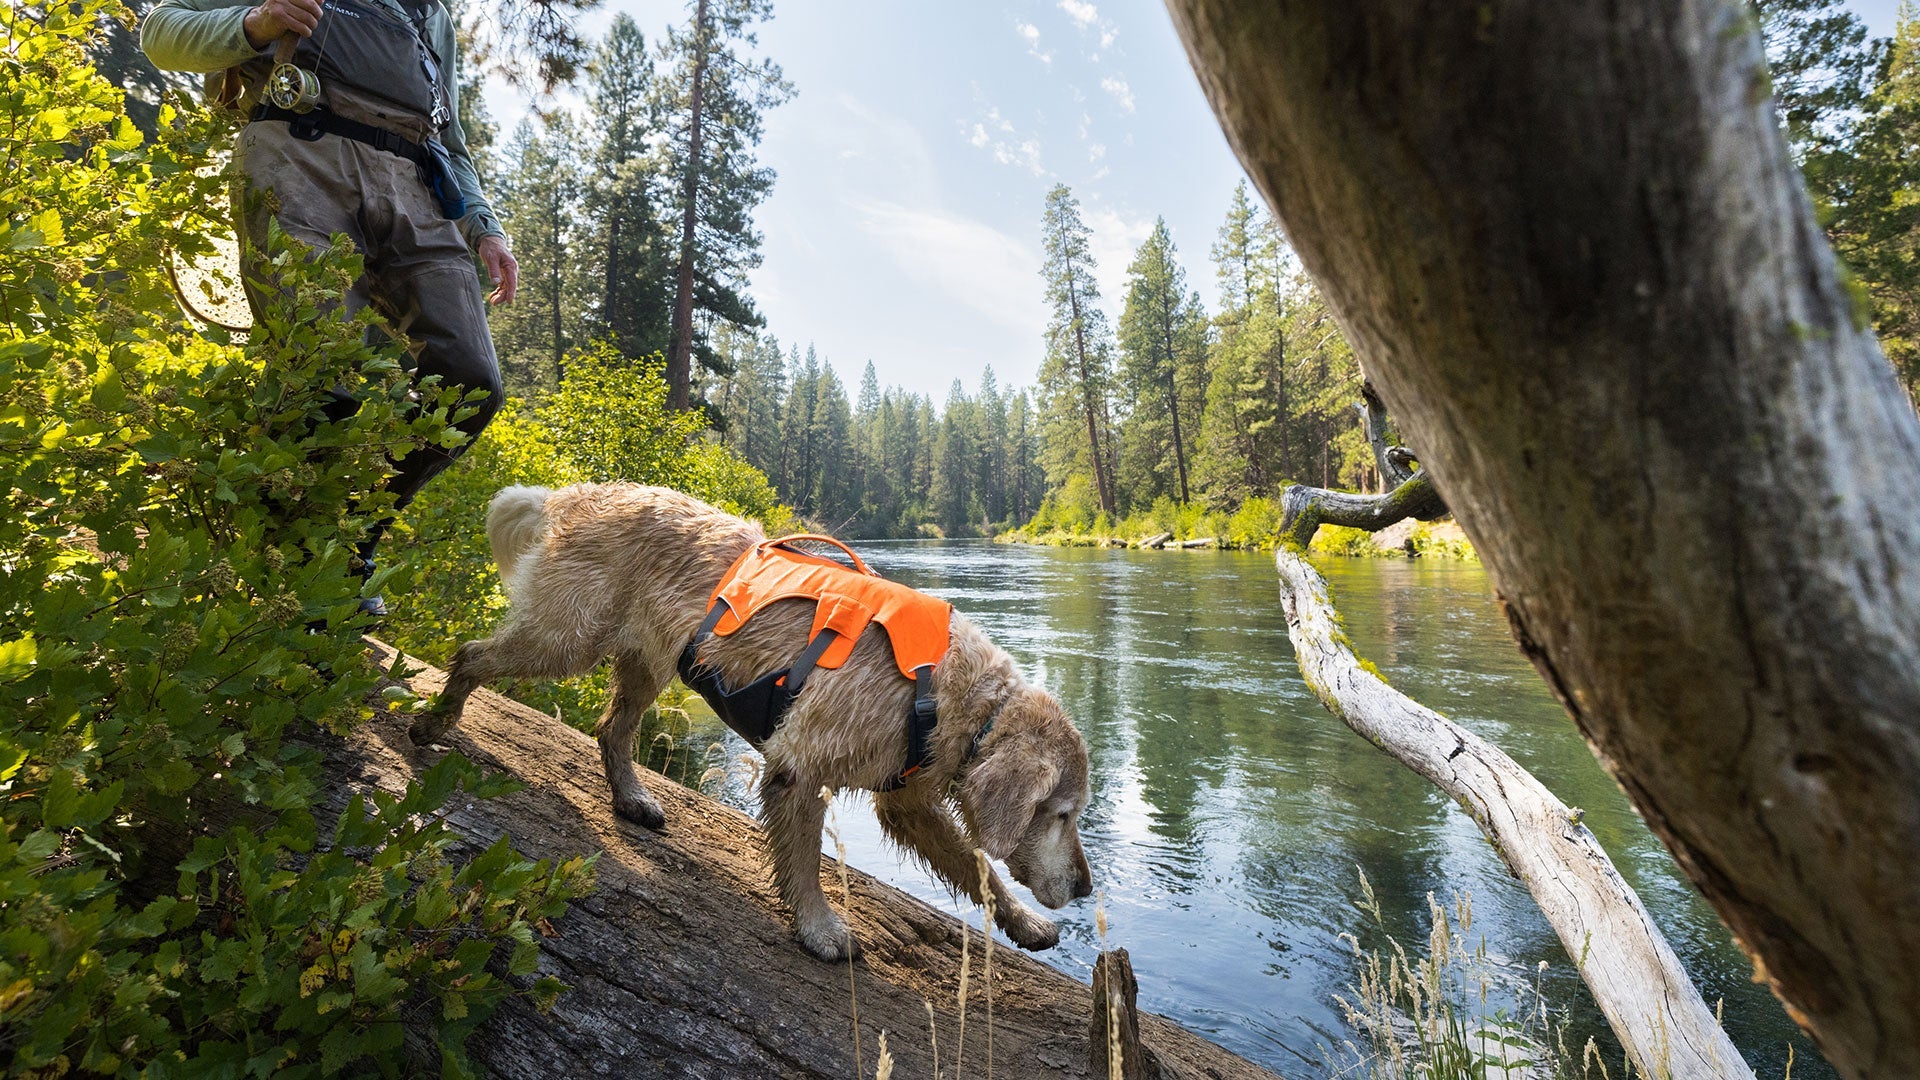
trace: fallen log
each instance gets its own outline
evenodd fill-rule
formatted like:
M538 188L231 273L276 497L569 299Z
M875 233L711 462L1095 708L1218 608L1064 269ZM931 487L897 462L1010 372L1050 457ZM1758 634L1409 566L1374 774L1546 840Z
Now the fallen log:
M1305 551L1321 523L1337 525L1376 532L1409 517L1424 521L1440 518L1450 511L1425 470L1417 469L1385 495L1365 495L1299 485L1290 485L1282 491L1282 519L1279 530L1283 546L1291 542ZM1410 455L1397 460L1411 460Z
M1162 549L1175 535L1171 532L1162 532L1141 540L1140 546L1144 548L1158 550Z
M1176 546L1183 549L1194 549L1214 546L1217 542L1217 537L1203 537L1179 541Z
M1752 1080L1752 1074L1644 908L1579 815L1501 750L1437 713L1400 694L1360 661L1340 626L1324 579L1304 557L1304 546L1283 544L1275 556L1289 633L1303 677L1326 707L1358 734L1440 788L1472 816L1511 871L1524 882L1617 1035L1643 1075L1689 1080Z
M757 825L746 815L652 773L645 778L667 813L666 831L655 833L613 817L592 739L532 709L484 690L475 693L447 745L487 768L515 775L528 786L520 792L458 808L448 822L479 846L506 834L531 858L565 858L598 850L597 888L554 923L555 936L543 940L538 976L555 975L571 987L546 1015L519 998L505 1003L468 1041L472 1061L494 1076L547 1080L560 1076L847 1078L856 1075L855 1019L858 1015L859 1058L871 1076L883 1030L899 1076L934 1076L927 1008L932 1003L944 1075L988 1076L986 991L978 932L973 932L967 1032L962 1054L958 1004L963 932L958 920L861 872L848 869L851 903L844 903L834 862L822 860L826 886L867 951L853 966L821 963L799 948L770 882ZM993 955L993 1056L1001 1076L1085 1076L1091 989L1002 943ZM395 792L442 754L414 747L405 734L407 718L383 710L327 752L336 797L371 786ZM1274 1075L1153 1014L1140 1014L1141 1036L1160 1059L1194 1075L1253 1080ZM413 692L426 696L443 686L444 674L429 667L406 679ZM391 665L393 650L372 642L378 663Z

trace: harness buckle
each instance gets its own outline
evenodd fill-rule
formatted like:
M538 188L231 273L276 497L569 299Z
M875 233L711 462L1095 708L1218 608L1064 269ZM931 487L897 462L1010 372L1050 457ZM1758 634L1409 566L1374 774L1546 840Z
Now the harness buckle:
M317 142L325 132L322 126L323 113L318 110L314 110L302 114L295 119L289 122L289 132L291 136L302 141Z

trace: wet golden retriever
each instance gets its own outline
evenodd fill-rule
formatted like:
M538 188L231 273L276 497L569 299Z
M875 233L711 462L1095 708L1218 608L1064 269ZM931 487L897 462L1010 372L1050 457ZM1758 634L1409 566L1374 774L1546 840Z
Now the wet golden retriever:
M502 490L489 505L488 536L512 605L493 637L460 646L441 699L409 732L416 743L433 742L454 724L474 688L502 677L569 677L612 657L613 694L597 736L616 814L653 829L664 825L663 811L635 774L632 745L643 712L674 675L678 657L706 614L709 596L741 552L766 538L761 527L670 489L618 483ZM1026 683L1009 656L955 611L948 652L937 668L934 759L898 791L875 791L874 806L887 837L915 853L946 883L979 902L982 897L975 847L1002 861L1045 907L1058 908L1092 890L1076 822L1089 798L1087 750L1083 739L1051 695ZM869 625L843 667L816 671L763 751L766 761L759 792L777 885L805 948L824 960L844 959L855 945L820 888L821 787L880 789L904 767L913 683L897 670L883 628ZM814 608L805 601L779 601L728 637L708 639L700 655L734 686L789 664L806 644ZM1016 944L1037 951L1058 943L1055 924L1019 901L989 872L999 925ZM992 720L992 727L971 757L974 738Z

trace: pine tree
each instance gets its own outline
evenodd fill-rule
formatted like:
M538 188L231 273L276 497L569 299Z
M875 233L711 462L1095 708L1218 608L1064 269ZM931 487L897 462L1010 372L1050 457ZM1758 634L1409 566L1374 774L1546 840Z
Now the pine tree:
M979 393L973 404L974 424L977 441L977 459L974 471L974 487L981 514L986 521L994 523L1005 521L1009 513L1008 480L1009 448L1007 398L1001 393L993 368L989 364L983 371Z
M678 223L670 340L666 371L670 408L689 408L693 358L711 363L711 352L696 337L694 310L740 325L759 326L762 321L745 294L746 274L759 265L759 237L750 215L770 190L775 174L754 160L763 111L784 102L793 92L776 63L749 59L742 54L757 41L751 26L771 16L771 0L695 0L689 25L670 29L660 55L667 68L655 82L654 106L667 133L657 168L669 180L670 208Z
M1066 185L1056 185L1048 194L1043 223L1043 277L1052 311L1046 335L1047 354L1039 376L1049 483L1061 488L1075 472L1090 472L1102 511L1112 516L1117 510L1111 466L1111 332L1101 309L1089 243L1091 233L1081 219L1077 202Z
M961 382L957 379L952 382L940 423L936 441L934 471L932 486L932 515L947 536L960 535L971 531L970 509L973 503L974 467L977 451L972 422L972 409Z
M851 412L843 385L830 364L821 364L817 375L810 429L810 441L814 458L813 493L810 502L814 512L836 529L852 520L859 512L858 490L852 486L852 473Z
M592 236L591 257L579 261L600 267L599 289L595 290L594 334L608 338L623 354L635 358L664 351L670 341L670 244L653 208L657 199L649 160L651 127L649 104L654 72L640 31L630 16L619 12L589 66L588 109L600 136L591 157L591 172L584 200Z
M1873 89L1852 119L1845 145L1816 147L1808 155L1805 167L1808 184L1821 208L1830 240L1862 287L1880 343L1912 399L1920 403L1920 201L1914 194L1920 191L1920 24L1911 7L1902 6L1895 36L1882 52Z
M819 367L816 354L810 345L803 364L797 344L792 347L788 362L790 386L784 402L780 433L782 467L778 475L779 489L788 495L798 511L813 512L813 498L817 484L813 420L819 385Z
M1188 462L1205 399L1207 328L1197 294L1189 294L1165 219L1157 219L1154 229L1140 247L1129 269L1128 295L1120 322L1121 379L1131 406L1124 439L1121 474L1129 505L1143 505L1166 495L1185 503L1192 499Z
M563 112L538 120L522 119L505 148L505 173L499 186L498 207L502 220L512 225L517 259L524 269L519 296L514 304L492 308L491 323L504 379L510 393L527 394L556 385L563 374L564 358L569 349L583 341L578 280L570 275L576 265L568 254L576 239L579 169L572 153L578 138L572 120Z

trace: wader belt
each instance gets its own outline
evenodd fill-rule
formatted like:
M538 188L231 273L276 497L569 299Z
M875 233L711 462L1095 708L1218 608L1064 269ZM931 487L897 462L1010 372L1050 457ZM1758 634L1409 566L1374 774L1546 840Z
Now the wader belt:
M324 134L331 134L365 144L411 161L424 171L432 167L433 156L428 149L391 131L344 118L319 108L306 113L293 112L262 103L250 113L250 121L288 121L293 137L310 142L316 141Z
M715 669L698 661L698 651L730 608L725 601L716 599L701 627L682 651L677 668L683 683L700 694L727 725L757 749L772 737L822 656L840 635L830 629L822 629L788 668L775 671L740 687L729 690ZM905 767L879 791L893 791L902 787L934 758L931 737L937 722L934 664L914 668L915 698L906 716L908 743ZM991 720L975 738L972 748L976 753L980 740L992 726Z

